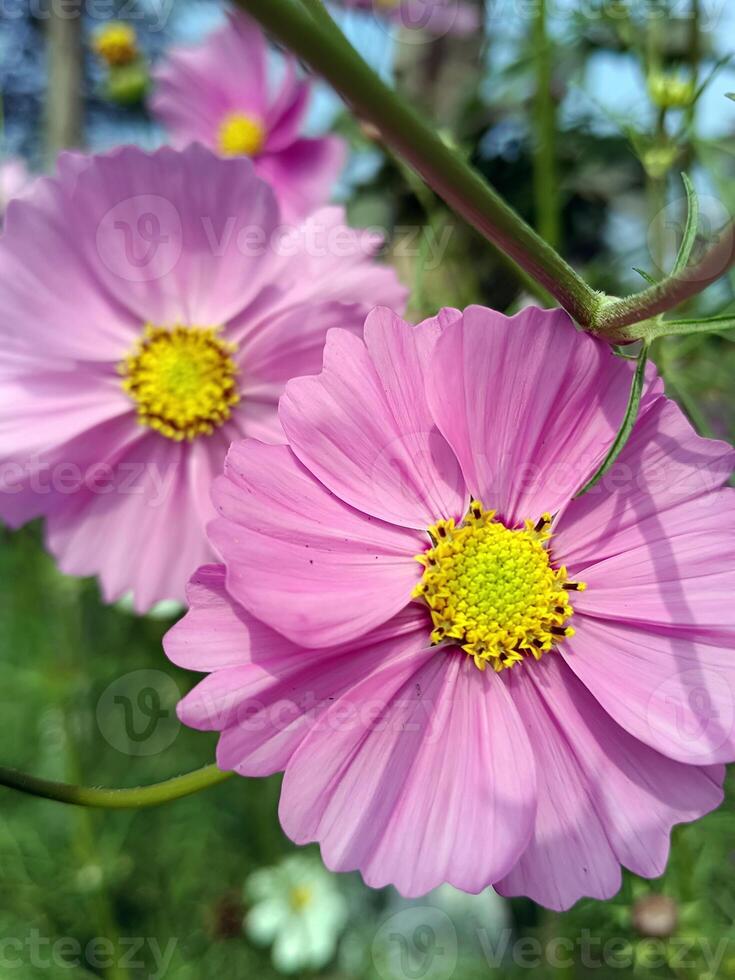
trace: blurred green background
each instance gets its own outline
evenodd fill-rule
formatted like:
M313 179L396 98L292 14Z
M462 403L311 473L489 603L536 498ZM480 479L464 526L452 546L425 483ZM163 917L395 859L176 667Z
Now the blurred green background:
M703 241L735 210L735 103L725 98L734 88L735 12L731 5L712 1L487 3L487 31L467 39L418 40L367 15L341 15L341 23L369 59L436 119L444 134L479 167L502 193L579 267L592 285L618 295L643 285L638 269L655 278L671 266L683 225L686 201L679 171L689 172L701 196ZM275 866L294 851L276 821L279 779L231 782L176 804L136 813L97 813L0 791L0 977L90 977L192 980L279 976L267 947L257 947L242 928L250 904L244 885L254 871ZM620 895L606 903L585 901L561 916L522 900L467 899L448 892L417 903L403 903L393 891L370 892L355 875L334 879L347 911L333 960L319 971L301 970L303 976L448 980L488 976L698 978L735 977L735 821L732 784L723 808L695 825L675 830L670 868L662 879L650 883L627 875ZM174 717L175 701L195 682L164 659L160 638L174 619L136 618L123 608L103 607L95 583L64 579L44 552L40 527L4 534L0 554L0 740L3 763L51 778L114 787L154 782L212 761L215 738L181 729ZM342 110L330 94L321 90L312 115L312 129L335 128L352 143L352 160L336 195L346 203L353 223L390 229L388 256L412 290L413 317L477 301L509 311L530 300L528 289L486 244L455 219ZM3 155L21 154L38 170L54 149L45 119L49 22L28 4L9 4L0 27L0 72L5 122ZM733 440L735 352L732 334L713 334L661 342L655 354L670 394L678 399L700 432ZM78 26L79 103L52 139L100 148L131 140L151 147L162 140L140 100L123 105L112 99L87 43L100 18L89 13ZM200 38L222 15L215 0L177 0L161 24L155 3L128 3L146 59L154 60L173 40ZM677 315L735 312L732 274ZM433 262L432 243L446 242L440 263ZM417 244L414 228L431 229Z

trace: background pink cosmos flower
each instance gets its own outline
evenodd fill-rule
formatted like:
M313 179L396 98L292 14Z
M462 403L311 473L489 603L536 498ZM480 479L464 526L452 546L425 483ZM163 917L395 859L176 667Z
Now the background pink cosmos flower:
M449 34L461 36L472 34L482 28L482 16L479 8L471 3L460 0L340 0L341 6L373 13L409 30L422 30L439 37Z
M297 62L289 56L283 57L284 73L279 89L272 93L268 77L268 45L259 27L242 13L231 13L226 24L201 45L173 50L153 72L154 90L151 106L180 148L197 140L224 156L250 156L259 175L272 184L280 200L285 220L293 221L327 201L344 162L346 149L343 140L332 136L310 139L299 136L307 108L310 83L297 77Z
M372 887L393 884L405 895L418 896L445 882L474 893L492 884L504 895L523 894L559 910L585 895L603 899L618 891L621 864L648 878L663 873L672 825L699 817L722 802L723 763L735 758L735 606L735 506L726 482L735 457L728 445L699 438L652 374L632 438L609 476L582 499L574 496L602 461L624 413L632 366L589 336L579 334L563 312L527 309L513 318L474 306L410 327L386 309L369 315L364 340L341 330L330 331L321 374L289 382L279 412L289 445L269 446L251 439L234 444L214 494L219 517L209 534L225 565L203 567L191 582L189 615L167 636L166 651L175 664L210 674L180 705L181 720L196 728L219 730L218 765L254 777L285 769L280 811L283 828L296 843L319 841L326 864L333 870L359 869ZM551 621L552 642L531 654L519 643L517 662L484 661L467 626L463 634L477 661L451 638L432 644L443 597L435 592L430 613L425 586L438 573L468 620L524 613L544 582L575 614ZM500 544L509 558L478 566L467 542L479 549ZM472 570L457 599L458 567Z
M203 528L212 515L210 482L221 469L230 442L247 434L270 442L284 439L275 409L285 383L292 375L319 369L326 330L336 325L360 332L368 309L377 301L403 303L406 294L391 270L372 261L377 238L346 229L340 208L322 209L281 240L277 199L248 162L223 160L196 144L181 153L167 148L150 155L130 147L99 157L63 156L57 178L41 178L24 200L11 201L0 250L0 516L14 528L37 516L47 516L47 545L67 574L100 576L106 600L112 601L133 589L137 609L144 610L160 599L181 597L192 570L212 556Z

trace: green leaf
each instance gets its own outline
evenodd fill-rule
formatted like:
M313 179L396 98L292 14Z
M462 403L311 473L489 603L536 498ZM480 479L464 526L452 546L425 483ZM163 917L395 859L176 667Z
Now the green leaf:
M656 285L658 281L652 276L644 270L637 267L633 267L633 271L634 271L642 277L647 284L652 285Z
M699 220L699 204L697 195L693 185L686 173L681 174L687 197L687 218L683 238L672 271L672 276L680 273L687 267L696 239Z
M625 415L616 437L609 451L601 465L592 477L575 496L581 497L597 484L616 462L626 445L637 420L645 379L645 375L650 347L648 341L641 348L638 358Z
M734 101L735 101L735 93L726 93L726 97Z

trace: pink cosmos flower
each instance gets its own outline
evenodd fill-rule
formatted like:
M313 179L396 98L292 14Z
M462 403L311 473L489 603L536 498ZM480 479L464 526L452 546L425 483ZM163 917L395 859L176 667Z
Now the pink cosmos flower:
M191 582L189 614L166 638L167 655L178 665L210 673L179 707L185 724L219 731L218 765L254 777L285 769L280 811L283 828L296 843L318 841L331 870L359 869L372 887L393 884L406 896L418 896L445 882L472 893L492 884L504 895L524 894L551 908L564 909L582 896L607 898L619 888L621 864L646 877L663 873L672 825L699 817L722 802L723 762L735 758L735 605L735 506L731 489L723 489L735 455L727 445L698 437L654 376L649 377L639 420L624 453L604 481L580 499L574 496L603 460L624 413L632 366L588 335L578 334L564 312L528 309L511 319L481 307L448 311L412 329L387 309L371 312L362 339L341 330L329 332L321 375L291 380L279 405L288 445L268 446L252 439L234 444L213 495L219 515L209 533L225 564L203 567Z
M321 209L296 229L282 234L276 198L247 161L225 161L198 144L180 153L167 147L150 155L131 147L91 158L68 154L60 159L58 177L40 179L24 199L11 201L0 246L0 516L14 528L39 515L47 518L47 545L68 575L99 575L107 602L134 591L136 608L143 611L159 600L183 598L186 581L198 565L213 558L203 528L212 515L209 484L220 471L230 442L247 434L266 441L283 441L276 404L289 377L319 368L326 332L333 325L360 332L367 312L377 300L403 303L406 295L392 271L373 262L376 238L345 228L341 208Z
M482 22L481 12L479 7L464 0L339 0L341 6L373 13L409 30L422 30L437 37L449 34L460 36L470 35L481 29Z
M151 107L180 148L197 140L225 157L250 157L259 175L273 186L280 200L284 218L290 221L301 217L327 201L345 159L345 143L337 137L309 139L299 136L311 89L308 82L297 78L297 63L292 57L284 57L284 77L277 92L271 92L268 83L268 45L257 24L241 13L231 13L226 24L201 45L175 50L153 71L154 89Z

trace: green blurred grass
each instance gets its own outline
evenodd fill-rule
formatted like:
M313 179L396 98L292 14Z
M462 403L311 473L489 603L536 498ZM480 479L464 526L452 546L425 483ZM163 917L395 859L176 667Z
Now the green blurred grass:
M178 941L169 976L183 979L207 976L272 976L267 957L238 936L242 912L239 906L243 880L253 868L275 861L289 848L276 819L278 779L251 781L237 780L176 804L141 812L91 812L2 791L0 815L0 938L17 937L24 941L34 927L47 938L73 937L85 946L92 937L154 937L165 946L170 937ZM3 762L49 778L115 786L154 782L213 761L215 738L178 727L173 743L155 755L131 757L109 743L100 731L95 713L102 691L124 674L141 669L160 671L174 679L182 694L193 681L164 660L160 640L169 624L133 616L101 604L95 584L61 577L41 547L38 527L3 536L0 570L4 584L0 598L0 634L3 638L0 693L0 737ZM37 975L81 978L95 973L61 967ZM148 976L152 967L120 973L124 976ZM15 968L7 976L37 976Z

